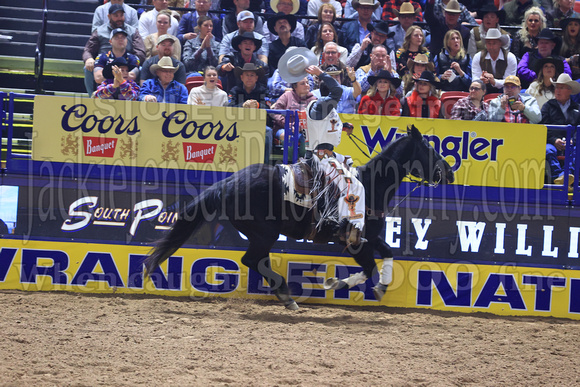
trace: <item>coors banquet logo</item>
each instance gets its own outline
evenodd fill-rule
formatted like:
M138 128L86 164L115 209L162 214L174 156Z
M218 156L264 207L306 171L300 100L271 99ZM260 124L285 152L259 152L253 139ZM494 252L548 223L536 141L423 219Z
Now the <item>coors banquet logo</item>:
M161 129L161 134L169 141L160 143L160 159L165 161L170 160L177 161L180 148L183 150L183 158L184 162L207 163L213 163L218 149L218 143L224 140L229 142L228 147L221 145L218 154L220 162L224 161L228 163L234 161L237 155L237 149L232 149L231 142L239 138L235 121L227 128L220 120L216 123L208 121L199 123L193 120L188 120L188 114L181 109L172 113L162 112L161 114L164 119ZM131 137L127 139L108 136L106 134L118 136L123 135L133 136L140 132L137 115L129 119L120 115L116 117L110 116L98 117L94 114L90 114L85 104L77 104L69 107L63 104L60 109L64 112L61 122L62 129L68 132L74 132L80 129L83 134L91 134L82 136L84 155L102 158L124 157L137 158L137 142ZM61 154L66 155L77 155L76 145L78 140L70 133L61 138ZM200 140L205 142L194 142L184 141L179 148L179 141L171 142L173 137L180 137L184 140ZM117 146L121 150L116 153ZM216 142L210 144L207 140Z

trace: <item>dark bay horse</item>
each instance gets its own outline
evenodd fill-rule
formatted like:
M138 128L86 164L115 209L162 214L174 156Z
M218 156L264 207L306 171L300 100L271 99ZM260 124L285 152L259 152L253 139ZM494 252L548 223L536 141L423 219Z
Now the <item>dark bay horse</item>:
M208 188L187 204L173 228L157 244L145 261L146 275L150 274L164 261L177 251L202 223L215 219L227 219L236 229L247 237L250 245L242 258L242 263L263 276L274 293L288 309L298 309L296 302L292 299L285 278L272 270L269 253L280 234L296 239L303 239L311 235L314 227L313 216L314 209L296 205L284 200L283 167L256 164L245 168ZM363 235L366 241L357 246L349 246L348 251L362 268L364 272L355 274L345 280L329 279L325 286L332 289L355 285L363 282L378 272L374 256L375 251L392 266L393 253L381 234L385 226L386 209L404 177L410 174L424 183L432 184L453 182L454 176L449 164L433 149L413 125L407 131L407 136L403 136L387 146L381 153L362 166L358 167L359 179L364 186L367 211ZM321 243L332 241L344 244L329 224L323 224L313 241ZM379 282L373 289L377 300L381 299L388 286Z

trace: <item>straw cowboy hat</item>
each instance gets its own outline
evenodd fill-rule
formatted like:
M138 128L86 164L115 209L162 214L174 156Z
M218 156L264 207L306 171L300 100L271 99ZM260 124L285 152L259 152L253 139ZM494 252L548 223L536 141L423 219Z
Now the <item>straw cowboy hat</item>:
M543 67L546 63L551 63L555 65L556 69L556 74L562 74L564 71L564 67L563 60L558 58L556 58L549 56L550 57L543 58L535 62L534 69L533 69L536 74L538 74L542 71Z
M372 9L376 10L379 6L379 3L374 0L352 0L352 7L356 10L357 10L359 6L363 5L364 6L370 6L375 7Z
M128 71L131 71L135 66L128 63L125 57L119 57L117 58L116 58L111 62L104 66L102 74L105 79L114 79L114 76L112 71L112 67L115 66L121 67L122 66L128 67Z
M162 69L171 70L174 72L178 69L178 67L174 67L173 64L171 57L167 56L165 56L160 59L158 63L156 64L151 65L150 70L154 74L158 69Z
M501 34L501 32L496 28L490 28L487 32L486 36L481 39L488 40L492 40L496 39L501 41L502 47L509 43L510 38L506 35Z
M234 72L235 76L239 78L243 72L250 71L251 71L255 72L258 77L262 77L265 73L265 72L264 68L253 63L245 63L243 67L242 68L238 67L234 67Z
M409 58L407 62L407 68L410 69L413 65L413 63L418 64L422 64L426 65L428 70L433 71L431 72L435 71L434 63L429 61L426 55L424 54L419 54L413 59Z
M379 79L385 79L389 81L395 88L399 87L402 81L400 78L396 78L392 75L390 71L384 70L380 70L376 75L372 75L367 78L368 81L370 85L374 85Z
M419 9L415 9L413 5L409 2L406 2L402 3L399 10L395 10L395 14L398 15L417 15L421 12L420 11Z
M580 83L577 82L571 79L571 77L566 73L562 73L557 79L555 83L555 85L565 85L569 86L572 90L572 95L580 93Z
M287 20L290 26L290 32L293 32L295 29L297 24L297 20L295 16L291 14L289 15L284 14L283 12L280 12L275 15L270 17L267 22L267 26L269 30L272 34L277 36L278 34L275 30L275 26L278 20L284 19Z
M283 80L289 83L295 83L307 76L305 69L312 65L318 65L318 59L312 51L304 47L295 47L297 48L288 49L284 55L280 58L278 66L279 73Z
M298 0L292 0L293 6L293 10L292 8L291 14L296 14L296 12L298 12L300 5L300 1ZM279 0L271 0L270 2L270 6L273 11L276 12L277 12L277 6L279 2Z
M445 12L454 13L460 13L462 12L461 9L459 2L456 0L450 0L447 5L444 9Z

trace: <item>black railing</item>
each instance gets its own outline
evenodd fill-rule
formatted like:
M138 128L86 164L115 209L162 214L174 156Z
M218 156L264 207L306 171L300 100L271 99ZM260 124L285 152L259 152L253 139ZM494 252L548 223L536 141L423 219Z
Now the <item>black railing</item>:
M35 62L34 66L35 86L35 94L44 94L44 76L43 72L44 66L45 52L46 38L48 22L48 0L43 0L42 26L40 31L35 52Z

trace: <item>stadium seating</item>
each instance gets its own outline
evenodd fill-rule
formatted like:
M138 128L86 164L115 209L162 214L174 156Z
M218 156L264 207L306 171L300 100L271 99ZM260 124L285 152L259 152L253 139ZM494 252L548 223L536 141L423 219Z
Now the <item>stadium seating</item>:
M185 85L188 91L189 92L190 92L192 88L201 86L205 83L203 77L191 77L186 80L186 81ZM223 86L222 85L221 80L218 79L217 84L218 87L223 90Z
M444 118L449 118L451 114L451 111L455 103L460 99L468 96L470 94L466 92L455 92L446 92L441 96L442 111L444 115Z

